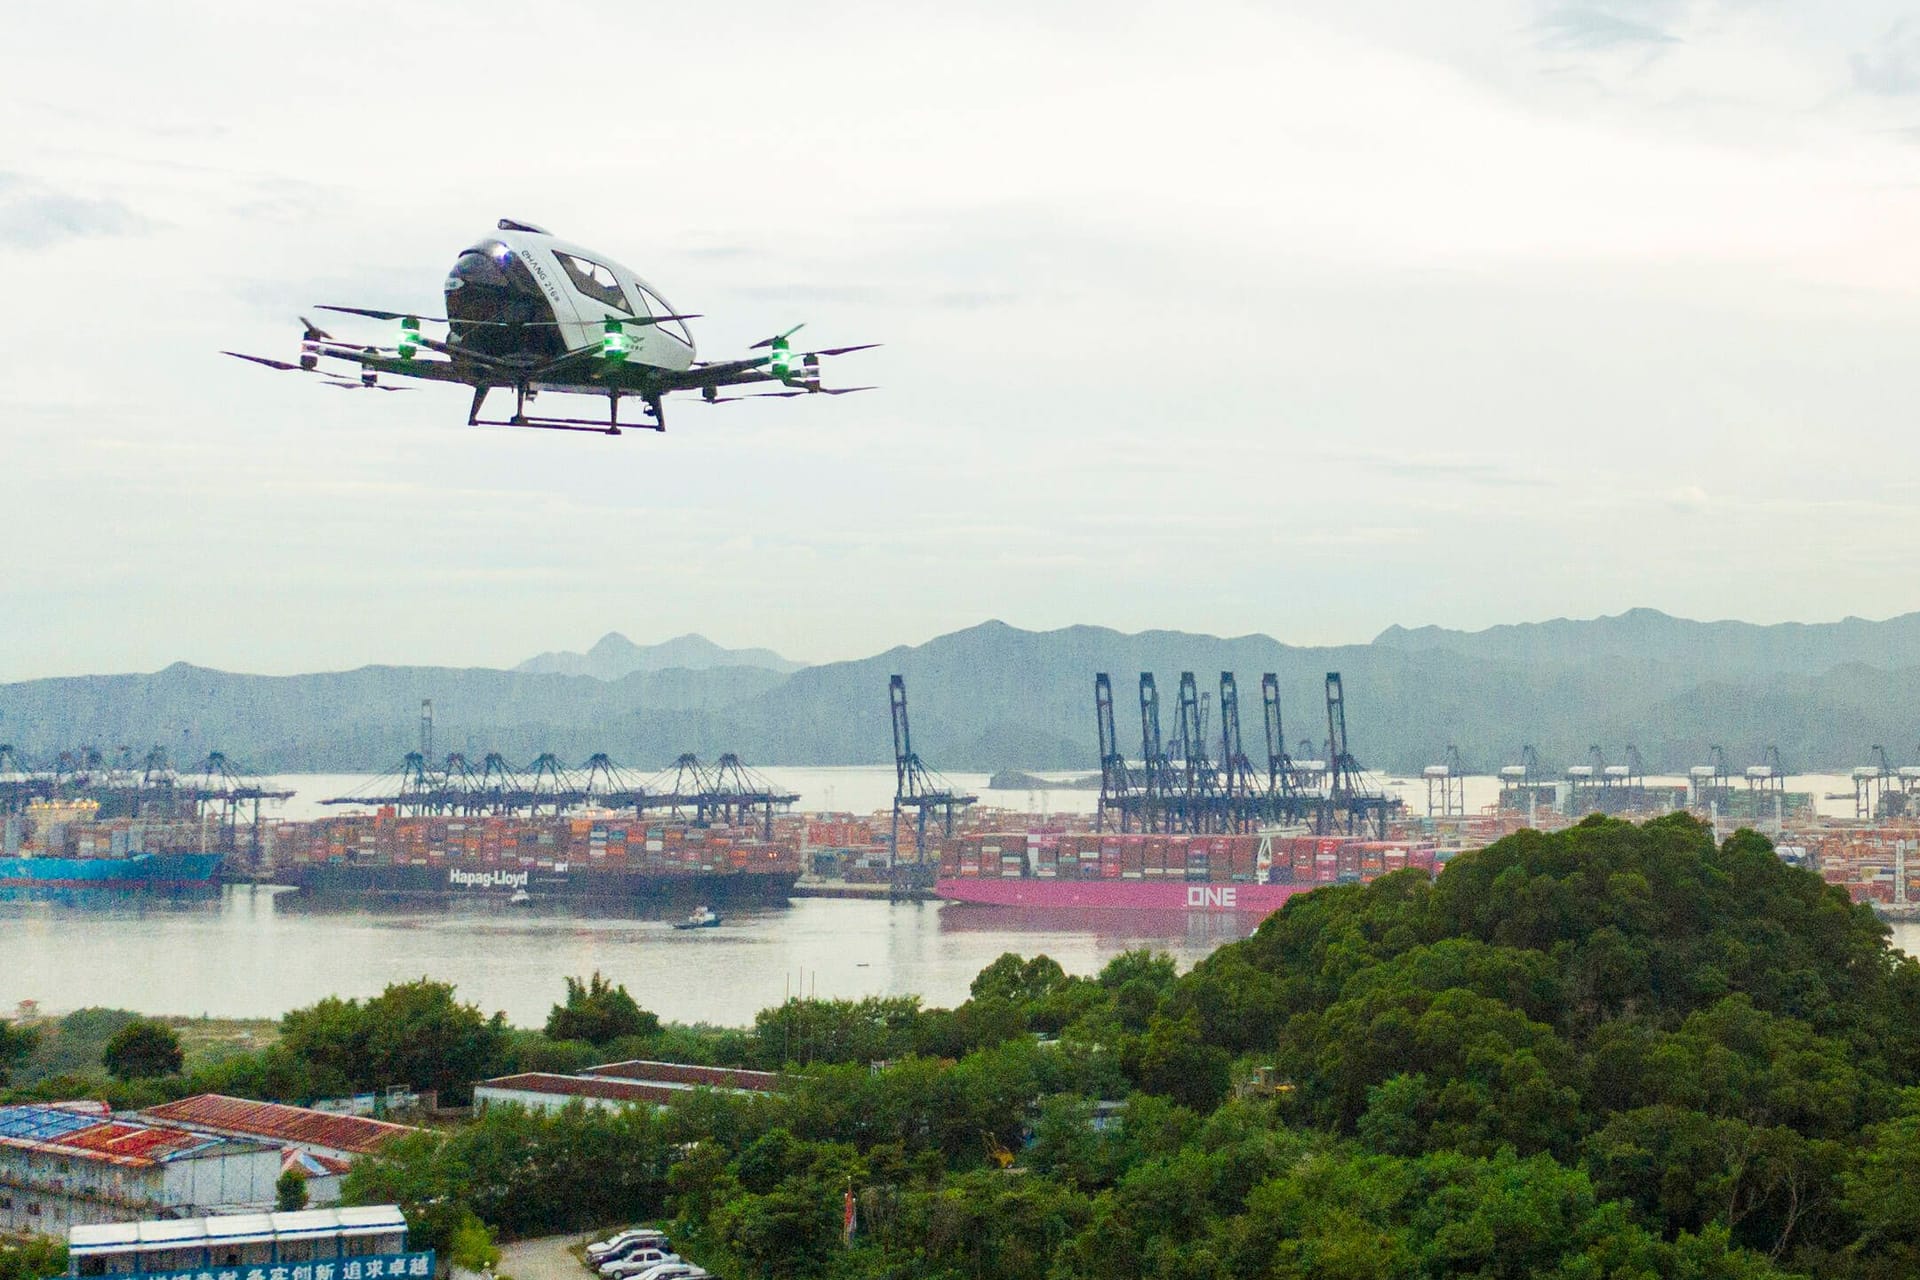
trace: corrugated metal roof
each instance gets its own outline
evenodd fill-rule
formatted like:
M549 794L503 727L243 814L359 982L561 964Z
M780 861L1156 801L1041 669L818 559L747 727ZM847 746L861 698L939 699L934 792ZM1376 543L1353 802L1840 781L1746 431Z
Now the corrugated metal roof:
M348 1116L281 1104L253 1101L206 1093L149 1108L144 1114L167 1122L201 1128L225 1134L320 1146L361 1154L370 1154L395 1137L420 1131L411 1126L356 1116Z
M282 1154L282 1172L297 1168L304 1175L310 1177L338 1176L345 1173L350 1167L346 1161L335 1157L321 1154L296 1146L285 1147Z
M483 1081L477 1089L508 1090L568 1097L601 1098L622 1101L646 1101L664 1104L687 1097L687 1087L644 1083L608 1078L559 1075L543 1073L525 1073Z
M588 1076L616 1078L650 1083L756 1091L774 1091L783 1086L782 1076L771 1072L645 1060L628 1060L586 1068L580 1074Z
M405 1230L405 1217L395 1205L324 1208L266 1214L240 1214L188 1219L72 1226L68 1231L69 1248L76 1256L121 1251L136 1243L163 1240L169 1243L194 1242L234 1243L249 1239L265 1240L327 1233L356 1234L372 1230L389 1231Z
M0 1145L138 1167L149 1167L170 1160L203 1154L222 1147L245 1149L217 1137L178 1129L108 1120L102 1114L64 1105L23 1104L0 1107Z

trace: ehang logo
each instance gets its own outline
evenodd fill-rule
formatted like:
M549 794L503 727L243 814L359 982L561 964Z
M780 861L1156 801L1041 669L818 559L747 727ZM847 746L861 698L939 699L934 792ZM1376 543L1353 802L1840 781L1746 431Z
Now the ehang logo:
M1231 886L1214 887L1207 886L1194 886L1187 889L1187 905L1191 908L1214 909L1236 909L1237 889Z

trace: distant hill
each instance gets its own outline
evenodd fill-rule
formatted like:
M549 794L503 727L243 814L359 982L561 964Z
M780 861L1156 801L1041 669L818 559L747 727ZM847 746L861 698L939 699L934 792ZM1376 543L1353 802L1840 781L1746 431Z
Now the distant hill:
M1370 767L1411 773L1456 743L1469 767L1483 772L1514 761L1529 743L1549 766L1585 760L1590 743L1617 762L1632 743L1653 769L1675 771L1706 761L1709 745L1722 744L1737 767L1777 744L1790 770L1840 770L1865 760L1871 743L1886 743L1898 763L1914 759L1920 728L1920 617L1777 627L1692 622L1641 609L1616 618L1529 624L1477 632L1392 628L1368 645L1296 648L1260 634L1229 638L1165 631L1130 634L1085 625L1038 633L993 621L863 659L779 671L749 664L601 674L387 667L295 677L242 676L178 664L156 674L77 677L0 685L0 736L36 753L76 744L143 747L158 742L198 757L213 745L255 771L384 769L412 747L419 699L434 698L440 750L502 751L518 762L547 749L574 760L600 750L633 767L659 767L680 752L738 752L752 764L882 764L892 759L887 677L906 676L915 747L930 765L946 770L1096 768L1093 675L1112 674L1121 750L1139 758L1138 672L1156 673L1168 735L1180 671L1191 670L1216 701L1220 671L1238 675L1243 740L1250 755L1264 757L1260 673L1278 673L1288 744L1325 739L1324 673L1343 672L1353 750ZM1214 708L1210 735L1217 750L1220 711Z
M619 632L609 632L584 653L551 650L516 665L514 671L543 674L584 675L611 682L635 673L680 669L700 671L721 667L751 667L784 674L798 670L806 664L791 661L768 649L727 649L693 632L653 645L638 645Z
M580 757L618 742L632 763L662 762L679 751L682 730L730 703L753 697L789 677L751 667L637 673L612 682L586 677L476 669L375 666L345 672L279 677L227 673L180 663L150 674L57 678L0 685L0 721L8 740L32 754L78 743L105 747L166 745L176 757L199 758L218 748L249 770L385 770L416 745L419 700L434 700L439 750L479 755L497 748L519 764L546 749Z
M1373 644L1403 650L1442 650L1490 660L1561 663L1588 661L1605 656L1669 663L1685 668L1724 673L1819 674L1850 663L1890 669L1920 666L1920 612L1877 622L1851 617L1834 623L1761 625L1735 621L1700 622L1673 617L1657 610L1643 608L1588 620L1556 619L1548 622L1504 625L1470 633L1428 626L1414 629L1388 627Z

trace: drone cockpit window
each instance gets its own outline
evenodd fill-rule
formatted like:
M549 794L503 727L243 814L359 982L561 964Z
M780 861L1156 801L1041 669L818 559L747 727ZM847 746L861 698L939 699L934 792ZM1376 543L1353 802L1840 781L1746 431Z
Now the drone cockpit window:
M635 313L613 272L606 266L563 252L556 252L556 256L577 291L597 302L630 315Z

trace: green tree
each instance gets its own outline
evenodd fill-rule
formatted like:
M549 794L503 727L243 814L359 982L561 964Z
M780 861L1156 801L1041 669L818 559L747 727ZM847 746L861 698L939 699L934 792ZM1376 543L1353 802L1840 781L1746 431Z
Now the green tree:
M1230 1085L1230 1059L1225 1050L1202 1041L1198 1016L1190 1011L1178 1019L1154 1015L1141 1042L1138 1077L1142 1089L1167 1096L1182 1105L1203 1112L1211 1111L1224 1097Z
M374 1084L370 1074L368 1041L372 1030L366 1011L358 1000L328 997L309 1007L289 1011L281 1018L279 1046L317 1081L333 1085L325 1092L344 1092Z
M511 1037L501 1013L488 1018L475 1006L456 1001L453 985L425 979L391 985L368 1003L332 998L282 1017L280 1047L310 1070L316 1082L335 1082L347 1088L366 1088L397 1084L438 1091L445 1101L464 1102L476 1081L496 1072L506 1061Z
M585 984L572 977L566 978L567 996L565 1003L553 1007L545 1026L546 1035L553 1041L583 1041L598 1047L603 1047L622 1037L653 1037L661 1031L661 1025L657 1016L641 1008L623 985L614 985L596 970Z
M0 1280L44 1280L65 1274L68 1267L68 1251L64 1241L48 1236L29 1236L18 1241L0 1240Z
M34 1050L39 1040L38 1028L20 1026L10 1021L0 1021L0 1086L4 1086L9 1080L11 1071Z
M284 1212L297 1211L307 1207L309 1200L306 1175L299 1168L289 1167L283 1171L275 1183L276 1210Z
M453 1266L472 1273L497 1268L501 1258L501 1253L488 1226L472 1213L462 1215L450 1236L446 1250L448 1260Z
M102 1061L111 1074L121 1080L145 1079L179 1073L184 1061L184 1054L177 1035L169 1025L157 1020L143 1019L126 1025L109 1040L103 1052Z
M1897 1116L1866 1131L1864 1145L1855 1153L1841 1180L1842 1206L1854 1228L1854 1238L1846 1245L1844 1258L1860 1275L1882 1280L1920 1275L1920 1089L1905 1090Z

